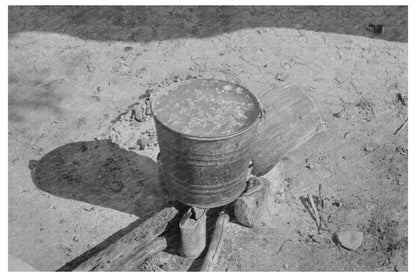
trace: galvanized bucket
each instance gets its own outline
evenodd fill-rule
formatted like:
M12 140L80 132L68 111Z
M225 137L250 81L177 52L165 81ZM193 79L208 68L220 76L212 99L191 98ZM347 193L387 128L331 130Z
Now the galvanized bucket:
M171 198L191 206L206 208L211 208L225 205L237 199L245 189L249 163L256 134L257 124L261 115L260 105L258 99L246 89L234 84L218 80L196 79L181 83L182 87L190 86L194 87L204 84L201 82L216 82L220 85L230 84L234 87L238 87L244 90L253 102L256 115L244 128L233 133L221 136L197 136L176 131L160 121L155 103L161 97L165 97L163 93L158 94L153 100L151 106L156 128L160 150L158 159L160 167L159 176L161 182L168 192Z

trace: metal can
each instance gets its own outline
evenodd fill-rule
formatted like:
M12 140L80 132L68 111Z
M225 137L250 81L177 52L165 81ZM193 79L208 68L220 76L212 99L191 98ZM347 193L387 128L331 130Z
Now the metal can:
M169 193L170 197L187 205L204 208L211 208L226 205L239 197L244 190L248 172L248 167L255 139L257 124L261 115L260 103L256 97L246 89L238 85L224 81L207 79L193 79L169 88L163 93L158 94L153 100L151 106L156 128L160 150L160 179ZM241 97L250 101L249 105L248 117L239 123L242 127L228 130L216 121L224 120L230 122L229 126L234 126L227 116L232 111L224 111L222 115L207 123L199 114L200 123L208 126L206 133L198 125L194 128L197 132L183 132L190 126L179 129L187 124L184 120L181 124L170 124L160 107L161 100L164 96L165 104L169 103L169 91L175 90L176 96L192 98L192 94L180 93L187 90L204 90L205 85L205 91L214 89L220 92L218 101L224 101L221 97L231 102L230 104L218 105L211 100L207 101L207 107L200 105L196 113L203 109L211 109L207 115L216 111L209 105L210 101L220 108L231 106L235 111L240 102L244 104ZM223 131L217 133L213 132L212 126L221 126L216 129ZM184 103L192 103L193 99L179 99ZM233 105L233 88L238 98ZM187 114L187 120L193 120L193 114ZM196 111L189 109L184 112L191 113ZM200 96L197 101L205 101ZM217 90L218 86L222 90Z

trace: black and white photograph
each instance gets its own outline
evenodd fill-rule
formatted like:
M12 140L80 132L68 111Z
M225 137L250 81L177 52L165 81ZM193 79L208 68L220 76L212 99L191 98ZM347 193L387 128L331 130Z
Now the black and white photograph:
M221 6L216 3L156 3L73 5L7 4L7 49L7 106L7 171L7 226L8 272L98 271L140 272L408 272L409 195L408 190L408 18L409 6L398 2L387 5L317 5L283 5L277 1L266 5L225 1Z

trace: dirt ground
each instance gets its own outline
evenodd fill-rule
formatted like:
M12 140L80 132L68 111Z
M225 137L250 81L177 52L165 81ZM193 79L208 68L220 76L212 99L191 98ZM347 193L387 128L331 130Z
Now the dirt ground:
M195 77L217 78L238 83L256 94L290 85L300 86L315 102L327 129L281 160L266 177L271 181L273 192L268 223L261 229L249 229L233 222L228 226L225 243L216 271L406 271L408 266L407 250L408 230L408 149L407 126L396 132L407 118L408 74L407 7L384 7L41 7L9 7L9 192L9 254L39 270L55 270L132 222L138 223L156 212L166 200L158 185L155 160L158 150L153 122L148 116L136 117L147 96L168 84ZM303 204L307 194L317 195L319 183L323 187L328 228L318 233L315 222ZM187 270L190 266L172 253L162 252L137 270ZM364 233L364 242L356 251L347 250L334 243L333 234L339 230L358 230ZM369 24L384 24L384 34L375 34L365 28Z

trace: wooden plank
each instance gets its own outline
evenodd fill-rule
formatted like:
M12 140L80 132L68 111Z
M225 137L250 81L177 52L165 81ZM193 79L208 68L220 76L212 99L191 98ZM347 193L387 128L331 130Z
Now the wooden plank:
M116 265L110 270L121 271L133 271L148 258L166 249L168 245L167 237L158 237L153 240L145 245L141 245L137 250L131 253L131 255L126 256Z
M275 88L269 91L260 97L260 101L265 111L265 115L258 125L257 138L253 152L252 160L254 164L252 174L259 176L267 174L284 155L302 145L316 134L324 130L323 122L313 101L298 86L291 86L283 88Z
M115 241L92 254L88 256L84 256L83 260L74 261L67 264L57 271L122 271L131 270L136 267L148 257L157 251L161 251L167 246L167 242L165 238L157 239L161 234L165 232L171 222L177 220L175 218L180 212L178 208L170 206L163 209L153 216L149 218L128 232Z

